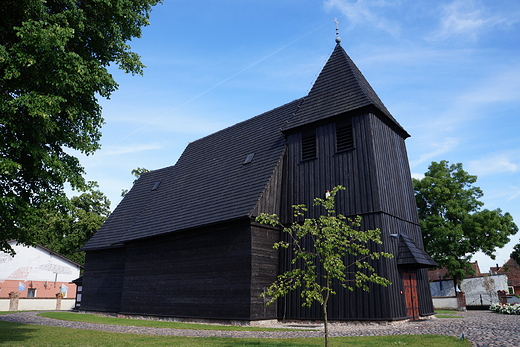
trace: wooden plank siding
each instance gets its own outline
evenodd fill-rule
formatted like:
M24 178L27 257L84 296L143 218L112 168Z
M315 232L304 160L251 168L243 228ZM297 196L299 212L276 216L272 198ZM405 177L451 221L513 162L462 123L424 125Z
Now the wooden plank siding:
M404 140L375 115L369 113L352 117L354 149L340 152L336 151L335 123L350 116L346 115L333 118L328 124L321 123L316 126L317 148L317 159L301 161L301 132L292 132L287 134L287 179L284 192L287 200L286 209L282 211L283 222L289 223L293 221L291 205L305 203L309 208L308 217L315 218L322 212L317 208L312 206L313 199L339 184L345 187L347 191L340 191L336 198L336 211L347 216L361 215L363 219L361 230L381 228L383 245L373 245L373 250L387 252L395 255L393 259L384 259L372 262L376 272L393 282L389 287L370 284L370 293L357 289L352 292L338 287L336 295L331 298L329 313L330 319L349 320L406 319L406 304L403 292L403 270L397 266L398 245L399 239L389 235L404 232L422 247L422 237L419 225ZM279 316L292 319L301 318L317 319L321 317L320 307L301 308L300 290L291 293L279 302ZM418 290L422 305L420 314L430 314L433 310L428 282L419 280L423 271L415 269L404 269L408 272L417 273L419 285ZM281 272L289 269L290 253L281 254ZM355 260L348 256L345 261L348 265Z
M280 231L276 228L253 225L251 228L251 247L252 251L251 268L251 312L250 316L251 320L264 319L277 319L277 307L276 303L267 307L265 303L269 300L260 297L260 294L275 281L279 272L279 251L272 248L274 243L279 241L280 235Z
M220 319L249 319L250 309L251 255L249 227L247 222L216 226L210 228L181 232L127 244L127 255L121 312L125 313Z
M258 296L276 279L278 272L278 250L273 249L273 244L279 240L279 229L257 225L251 226L251 222L248 218L231 223L226 223L210 227L169 234L127 243L124 248L88 252L89 264L97 265L88 268L84 278L85 287L84 294L87 298L86 310L115 312L129 314L169 316L192 318L251 320L264 319L273 319L277 317L276 304L266 308L264 299Z
M86 261L90 265L85 268L83 277L82 310L93 311L119 312L120 308L124 278L125 262L125 248L110 249L86 252Z

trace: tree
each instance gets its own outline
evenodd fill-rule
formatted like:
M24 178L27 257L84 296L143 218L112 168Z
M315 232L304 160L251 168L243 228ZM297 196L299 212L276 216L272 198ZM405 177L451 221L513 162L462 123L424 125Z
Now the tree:
M101 227L108 217L110 213L110 202L106 196L99 190L96 182L89 182L87 186L87 190L80 195L70 198L66 206L66 213L62 213L51 210L41 211L43 223L39 227L39 232L37 236L37 241L44 246L80 264L84 264L85 256L84 252L77 252L97 231Z
M470 263L473 254L480 251L495 260L494 249L502 247L509 241L509 236L517 233L518 229L509 213L504 213L499 209L492 210L482 209L483 203L479 200L483 195L482 190L474 185L478 177L465 172L461 163L451 165L446 160L439 163L433 161L423 179L413 179L416 201L426 250L439 265L448 268L447 276L452 277L456 286L460 289L461 280L468 274L475 273Z
M363 231L356 230L360 225L362 217L351 219L335 212L335 197L338 191L346 189L340 185L332 189L329 196L324 199L314 198L314 205L323 207L326 212L317 219L305 219L303 223L295 222L289 226L284 226L276 215L262 214L256 218L256 222L280 227L283 232L289 236L290 242L282 241L275 243L274 248L290 248L293 256L292 261L293 268L278 276L276 281L263 292L261 296L270 298L266 305L272 304L279 298L284 296L290 291L302 287L303 306L311 306L315 301L321 305L323 313L325 336L325 346L328 346L328 322L327 307L330 296L336 294L333 288L335 283L340 283L344 288L353 291L356 286L368 292L367 282L371 282L386 286L392 283L388 280L376 274L374 268L369 262L383 257L393 258L392 254L371 251L368 244L372 243L381 244L380 229ZM307 209L305 205L295 205L293 214L297 218L303 216ZM306 249L303 243L305 239L312 239L312 249ZM354 256L356 261L348 262L348 255Z
M132 184L135 184L141 175L147 172L149 172L149 170L145 168L141 168L139 167L137 168L132 170L131 173L133 175L136 177L133 182ZM128 193L129 189L122 189L121 194L122 198L123 197Z
M127 73L141 74L144 66L136 53L132 52L127 42L135 37L140 37L142 27L148 25L149 11L161 0L117 0L111 1L89 0L1 0L0 5L0 132L2 139L0 146L0 250L14 253L6 241L14 239L23 244L34 244L36 231L32 226L38 223L38 209L63 206L66 199L63 189L67 181L73 189L84 189L86 184L83 178L84 170L71 150L89 155L99 148L100 128L104 123L97 97L107 98L118 88L107 67L114 62Z
M513 249L513 251L510 255L511 258L518 264L520 264L520 243L516 245L515 245Z

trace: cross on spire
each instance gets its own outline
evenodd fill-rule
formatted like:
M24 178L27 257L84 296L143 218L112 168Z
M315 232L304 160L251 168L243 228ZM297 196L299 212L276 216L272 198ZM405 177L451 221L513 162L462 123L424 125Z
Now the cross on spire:
M336 24L336 36L335 40L338 45L341 41L341 38L339 36L339 22L336 17L335 19L334 17L334 21Z

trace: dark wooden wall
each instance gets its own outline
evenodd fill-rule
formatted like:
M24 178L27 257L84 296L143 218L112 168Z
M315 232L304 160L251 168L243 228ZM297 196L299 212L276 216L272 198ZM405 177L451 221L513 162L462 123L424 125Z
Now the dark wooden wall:
M95 251L90 251L86 253L86 258L83 279L82 303L81 310L94 311L119 312L121 303L125 266L125 248L117 248Z
M136 241L126 244L124 248L87 252L87 258L84 279L83 309L87 310L116 312L130 314L156 315L195 318L252 320L265 319L273 319L277 317L276 304L266 307L266 300L258 296L276 279L278 272L278 250L273 249L273 244L279 240L279 229L253 224L247 218L240 221Z
M243 223L177 233L161 237L133 242L127 245L127 256L121 312L126 313L221 319L248 319L250 311L251 255L249 227Z
M279 241L280 233L279 229L270 228L263 226L257 226L253 225L251 228L251 246L252 250L251 267L252 271L251 286L251 319L273 319L277 318L276 302L268 307L266 305L267 300L260 297L261 293L276 280L279 270L278 266L279 260L279 251L272 248L274 243Z
M373 263L377 273L389 279L393 283L389 288L371 284L369 293L357 289L353 292L338 288L338 294L331 299L330 318L335 319L399 319L406 318L406 304L403 294L403 271L417 273L419 282L418 289L421 305L421 314L431 314L433 309L427 278L423 276L423 270L411 269L401 269L397 266L398 240L389 235L404 232L422 246L422 237L418 220L410 172L404 140L372 113L352 117L352 123L355 148L351 150L336 152L336 141L335 123L348 116L338 117L327 124L319 124L316 129L317 159L301 161L301 131L287 134L287 153L286 178L283 197L287 202L283 205L287 208L281 212L284 222L293 222L291 205L303 203L310 207L308 217L316 218L321 212L319 208L311 206L315 197L324 197L324 192L341 183L347 190L339 192L336 199L336 211L347 216L361 215L363 219L362 229L380 228L382 233L383 246L374 246L374 250L381 250L395 255L394 259L384 259ZM279 316L289 318L319 318L321 314L319 306L308 309L300 307L299 291L295 291L279 303ZM288 254L281 254L281 271L288 269ZM345 259L349 264L353 259Z

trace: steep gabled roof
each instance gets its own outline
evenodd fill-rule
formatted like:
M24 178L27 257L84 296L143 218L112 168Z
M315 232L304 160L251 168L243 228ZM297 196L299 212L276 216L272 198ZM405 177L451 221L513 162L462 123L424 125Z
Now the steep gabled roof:
M337 44L332 54L325 65L299 110L283 129L285 131L316 122L335 116L354 111L371 111L375 113L404 137L410 137L407 133L392 116L360 71L341 46Z
M284 136L280 129L301 103L300 99L193 142L189 144L176 164L173 166L143 174L101 228L87 243L81 250L90 250L113 247L124 242L241 218L249 217L261 197L285 151L285 143ZM245 158L250 154L254 154L252 161L244 165ZM157 183L156 189L152 190Z
M116 247L125 242L252 216L277 167L282 159L285 148L285 138L282 130L288 130L356 110L374 112L405 138L409 136L391 115L350 58L338 44L307 97L297 100L208 136L190 143L175 165L143 174L101 228L81 250L91 250ZM255 155L250 163L244 164L247 155Z

